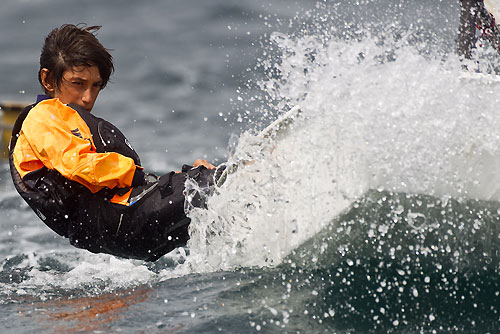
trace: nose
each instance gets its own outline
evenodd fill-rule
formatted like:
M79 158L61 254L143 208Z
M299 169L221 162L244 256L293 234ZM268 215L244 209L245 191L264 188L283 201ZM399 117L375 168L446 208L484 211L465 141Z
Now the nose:
M92 98L92 93L90 88L88 88L83 91L81 99L83 103L87 104L91 102Z

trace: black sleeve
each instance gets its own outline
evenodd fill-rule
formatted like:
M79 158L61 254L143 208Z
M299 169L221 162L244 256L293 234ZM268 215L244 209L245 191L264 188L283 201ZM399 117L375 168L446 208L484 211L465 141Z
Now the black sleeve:
M138 168L137 168L134 175L131 186L134 187L140 186L145 184L145 175L144 171Z

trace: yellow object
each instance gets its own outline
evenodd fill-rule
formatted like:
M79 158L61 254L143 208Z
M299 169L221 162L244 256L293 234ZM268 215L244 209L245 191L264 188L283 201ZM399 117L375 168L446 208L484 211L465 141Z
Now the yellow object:
M17 102L2 102L0 105L1 120L0 124L2 152L1 158L8 158L8 146L10 141L12 129L15 122L19 114L29 103Z

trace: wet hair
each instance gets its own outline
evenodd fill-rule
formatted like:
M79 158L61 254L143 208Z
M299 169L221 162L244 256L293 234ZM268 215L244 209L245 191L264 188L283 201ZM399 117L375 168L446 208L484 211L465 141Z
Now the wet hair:
M114 69L112 57L108 50L99 42L95 34L102 26L93 26L87 27L83 24L76 25L70 24L65 24L60 27L53 29L47 36L43 45L40 57L40 68L38 74L38 79L43 88L40 71L44 68L49 70L48 80L59 89L63 76L64 72L78 66L97 66L102 80L101 90L105 87Z

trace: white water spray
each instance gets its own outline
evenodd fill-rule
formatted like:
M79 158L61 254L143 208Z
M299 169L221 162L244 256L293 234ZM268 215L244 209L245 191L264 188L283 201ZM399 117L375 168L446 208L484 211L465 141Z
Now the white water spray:
M421 55L416 49L404 43L379 43L374 37L358 41L332 40L326 43L310 37L291 39L278 33L272 38L282 51L281 63L276 65L281 75L263 82L261 87L280 105L300 104L304 114L287 136L270 149L256 153L252 142L257 140L248 134L242 136L233 159L250 159L255 162L231 176L218 194L209 199L208 210L193 210L192 217L189 265L201 271L227 269L242 266L262 266L279 264L290 251L320 230L369 188L459 198L500 200L500 122L496 112L500 101L500 82L491 77L472 79L464 76L458 59L451 55L445 60Z

